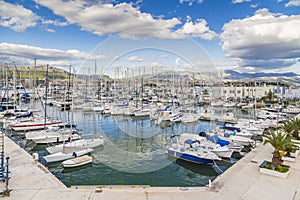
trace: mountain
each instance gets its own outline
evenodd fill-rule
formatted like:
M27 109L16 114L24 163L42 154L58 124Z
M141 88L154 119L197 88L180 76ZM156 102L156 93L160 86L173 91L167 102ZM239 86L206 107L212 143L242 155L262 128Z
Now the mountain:
M300 75L297 74L292 72L280 73L266 73L262 72L254 73L242 73L232 70L225 70L224 72L228 75L223 78L226 79L236 80L245 79L255 79L259 78L274 77L295 77L300 76Z
M298 87L300 86L300 75L292 72L278 73L267 73L263 72L253 73L242 73L232 70L225 70L224 80L228 80L247 81L256 81L275 82L277 81L284 84L299 86Z

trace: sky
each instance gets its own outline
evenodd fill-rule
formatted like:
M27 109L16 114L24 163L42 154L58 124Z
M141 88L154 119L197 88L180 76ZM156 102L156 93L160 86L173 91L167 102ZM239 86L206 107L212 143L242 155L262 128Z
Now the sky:
M109 71L116 74L116 66L123 68L120 76L130 76L129 67L139 73L172 67L173 70L181 70L195 65L198 69L209 68L214 65L216 69L231 69L241 72L294 72L300 74L300 0L135 0L130 1L116 0L0 0L0 53L1 65L15 65L33 66L36 59L37 65L49 65L62 68L72 65L75 72L85 71L89 73Z

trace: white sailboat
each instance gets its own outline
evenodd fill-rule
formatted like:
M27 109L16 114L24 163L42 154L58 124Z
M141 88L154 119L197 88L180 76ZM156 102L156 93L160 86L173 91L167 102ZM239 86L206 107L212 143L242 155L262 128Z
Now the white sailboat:
M37 132L30 132L25 134L26 139L34 142L37 144L60 143L58 142L72 141L76 140L81 139L81 137L77 132L77 131L70 129L63 129L61 130L44 130Z
M52 154L63 151L63 148L66 147L79 147L94 148L105 144L105 139L102 137L98 138L88 139L83 139L72 141L68 143L64 144L59 144L54 146L48 147L45 149L51 154Z
M64 146L63 149L63 151L52 154L45 156L44 155L44 160L48 163L61 161L77 157L85 155L92 152L93 150L93 149L85 147L68 147Z

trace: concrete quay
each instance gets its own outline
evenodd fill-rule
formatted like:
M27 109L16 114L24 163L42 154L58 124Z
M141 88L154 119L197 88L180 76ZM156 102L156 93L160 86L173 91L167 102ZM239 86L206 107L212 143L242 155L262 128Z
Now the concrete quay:
M164 200L168 199L175 200L180 200L184 199L191 200L195 199L216 200L275 200L279 199L288 200L300 200L300 158L298 157L295 163L285 162L291 166L291 172L287 178L283 179L262 174L260 174L258 166L265 160L271 160L272 147L269 145L260 145L249 153L212 182L211 187L148 187L142 188L137 186L133 187L120 186L104 187L100 189L95 186L86 187L82 186L80 187L68 188L53 175L40 163L35 163L31 155L8 138L6 136L5 141L5 155L10 157L10 163L9 168L11 172L9 182L10 196L5 198L15 200L44 200L53 199L58 200L62 199L79 200L94 200L98 199L107 200L115 199L121 200L125 199L140 200ZM5 190L5 183L0 183L1 191Z

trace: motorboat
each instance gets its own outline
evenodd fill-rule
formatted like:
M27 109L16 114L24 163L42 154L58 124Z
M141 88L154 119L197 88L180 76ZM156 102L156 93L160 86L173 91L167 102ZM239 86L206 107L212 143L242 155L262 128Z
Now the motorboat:
M173 115L172 115L169 120L174 123L177 122L178 122L182 121L183 115L182 113L177 113Z
M87 155L83 155L83 156L78 157L66 160L62 162L63 167L68 168L77 167L91 163L92 163L93 159L92 157Z
M221 146L227 146L229 149L234 151L235 152L241 152L241 151L244 147L244 145L240 145L236 143L231 142L225 139L221 139L217 134L212 133L212 134L204 132L205 131L201 131L199 134L199 136L206 137L206 139L210 141L220 145Z
M210 151L208 151L200 147L194 147L193 143L197 142L191 139L186 139L184 135L183 137L179 136L180 137L179 141L177 137L177 142L172 144L168 147L167 148L167 152L166 150L167 155L180 159L195 163L202 164L212 164L216 161L222 159L214 153Z
M192 146L193 148L197 147L197 148L199 147L207 151L210 151L214 153L218 156L222 158L230 158L233 152L232 148L231 150L227 145L221 145L216 143L211 140L209 140L205 137L203 137L199 135L187 133L184 133L180 136L182 137L190 139L193 141L197 141L195 142L193 142Z

